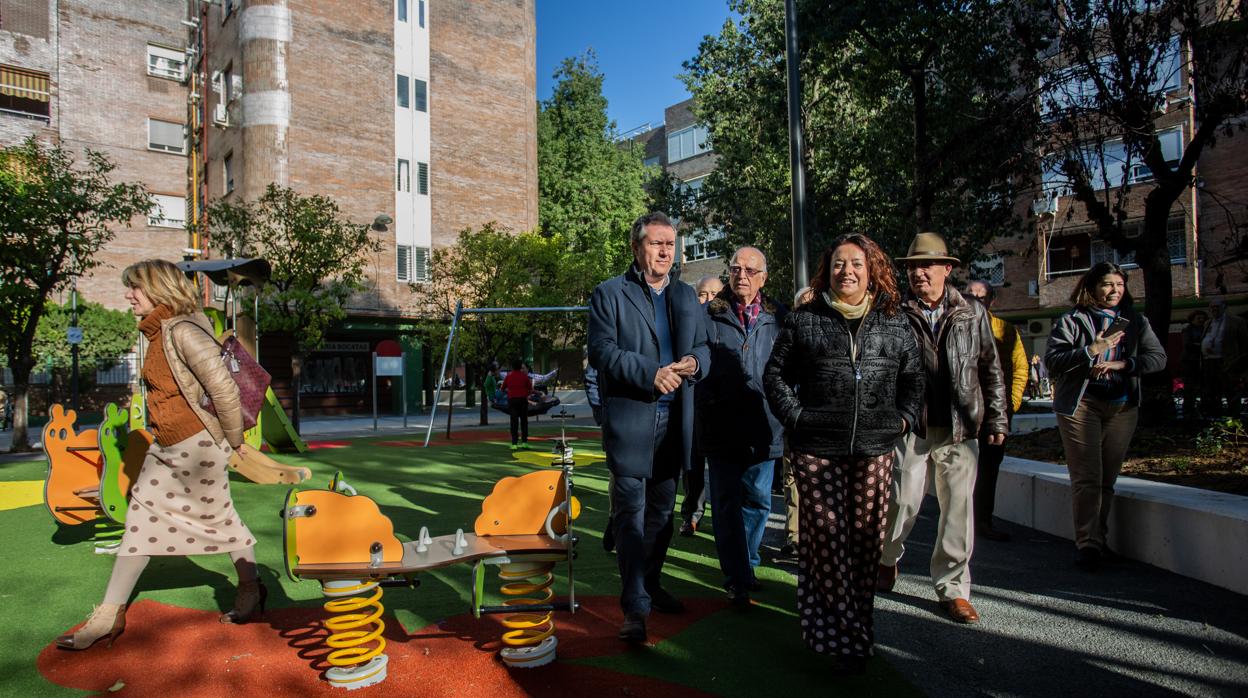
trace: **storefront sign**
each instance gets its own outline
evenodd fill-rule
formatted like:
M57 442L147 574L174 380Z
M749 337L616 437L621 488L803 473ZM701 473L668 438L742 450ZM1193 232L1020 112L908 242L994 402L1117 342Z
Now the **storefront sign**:
M329 341L319 348L313 353L366 353L370 351L369 344L367 341Z

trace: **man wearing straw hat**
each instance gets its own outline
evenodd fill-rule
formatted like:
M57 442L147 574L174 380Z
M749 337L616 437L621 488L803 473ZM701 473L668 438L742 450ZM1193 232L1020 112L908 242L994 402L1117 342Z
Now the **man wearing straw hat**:
M970 562L974 539L973 496L981 423L990 444L1001 445L1007 432L1006 389L987 313L981 304L966 301L957 290L945 282L959 260L949 255L943 237L927 231L916 236L906 256L896 260L906 265L909 286L902 305L923 354L927 380L924 424L899 442L892 484L892 493L877 587L879 591L891 591L897 577L897 564L904 552L904 543L916 520L930 478L934 480L941 513L929 569L941 607L954 622L977 623L980 617L970 602Z

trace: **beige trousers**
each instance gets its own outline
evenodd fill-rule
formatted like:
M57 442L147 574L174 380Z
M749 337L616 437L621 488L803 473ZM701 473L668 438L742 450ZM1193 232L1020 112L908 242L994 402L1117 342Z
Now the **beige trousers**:
M782 483L786 508L785 525L786 542L797 545L799 534L799 525L798 521L799 513L799 499L797 483L793 468L792 461L787 450L783 459L782 478Z
M1070 475L1076 547L1081 548L1092 546L1105 550L1109 518L1115 484L1138 420L1139 408L1084 396L1072 416L1056 415Z
M951 429L928 427L926 440L911 433L898 442L893 473L891 502L889 507L881 565L896 565L904 553L904 543L916 522L929 479L934 481L940 512L930 568L936 594L940 600L969 599L971 586L970 561L974 544L973 494L978 456L978 444L975 438L951 443Z

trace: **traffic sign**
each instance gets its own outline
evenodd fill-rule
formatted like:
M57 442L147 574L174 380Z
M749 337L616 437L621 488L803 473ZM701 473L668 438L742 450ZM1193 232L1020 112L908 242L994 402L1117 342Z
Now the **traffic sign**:
M72 345L80 344L83 340L83 329L80 327L68 327L66 334L68 343Z

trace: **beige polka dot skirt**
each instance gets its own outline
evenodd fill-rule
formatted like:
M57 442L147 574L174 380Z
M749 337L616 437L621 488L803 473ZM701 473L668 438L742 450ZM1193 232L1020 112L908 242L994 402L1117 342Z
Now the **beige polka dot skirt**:
M893 452L871 457L858 456L828 459L797 453L793 454L794 473L799 491L799 553L798 602L799 620L803 637L810 648L821 653L845 657L867 657L873 654L873 605L891 483Z
M238 551L254 545L254 538L235 510L232 502L227 471L230 448L225 442L216 444L207 431L203 431L171 446L151 445L132 489L125 531L118 551L119 555L198 555Z

